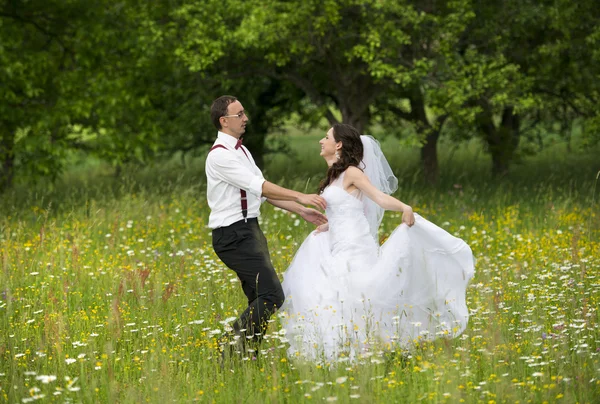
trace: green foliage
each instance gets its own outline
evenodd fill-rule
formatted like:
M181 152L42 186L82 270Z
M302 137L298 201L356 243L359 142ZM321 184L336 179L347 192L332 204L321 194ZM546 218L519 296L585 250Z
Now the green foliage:
M424 170L436 177L438 140L445 137L460 142L477 136L486 142L496 171L503 173L519 158L519 142L533 142L541 131L558 130L568 141L576 125L586 134L586 144L596 144L600 138L599 97L600 36L598 8L592 0L574 3L567 1L397 0L252 0L206 1L174 0L109 2L17 0L0 5L0 190L19 180L57 177L66 164L65 156L75 149L110 162L117 168L131 163L146 164L174 153L202 153L215 136L207 114L212 99L228 92L238 96L253 116L246 141L260 163L263 155L273 151L264 136L292 118L303 126L316 127L323 121L349 123L366 132L379 130L420 143Z
M75 11L73 5L60 2L44 2L44 4L31 4L15 2L5 4L0 10L0 105L0 191L11 185L16 171L22 171L35 176L53 174L60 165L64 133L61 126L65 119L55 110L58 101L58 92L65 76L64 72L70 64L69 51L70 43L65 41L66 32L65 19ZM47 18L42 21L38 21L29 16L47 13Z

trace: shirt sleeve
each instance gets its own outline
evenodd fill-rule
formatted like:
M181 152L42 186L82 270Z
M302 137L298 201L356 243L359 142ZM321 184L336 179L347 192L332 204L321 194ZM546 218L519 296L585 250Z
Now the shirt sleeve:
M250 169L240 162L239 158L231 150L221 150L217 149L209 153L206 162L207 173L210 173L214 178L218 179L238 188L243 189L259 197L262 197L262 186L265 180L261 175L257 175L251 172Z

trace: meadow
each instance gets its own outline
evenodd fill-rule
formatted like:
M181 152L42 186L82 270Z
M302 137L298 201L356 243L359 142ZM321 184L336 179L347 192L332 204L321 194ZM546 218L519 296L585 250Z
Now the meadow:
M21 185L0 200L0 402L161 402L341 402L590 403L600 402L600 230L599 149L571 155L560 144L516 165L508 177L495 179L488 176L489 161L478 144L440 146L441 179L436 187L422 183L418 173L418 150L386 138L383 149L401 181L396 196L413 206L415 211L471 244L477 260L476 274L468 290L467 300L471 315L469 326L459 338L418 344L404 355L376 352L354 361L306 363L286 355L286 335L279 332L279 319L275 316L256 360L248 355L222 371L217 360L216 339L229 321L245 308L245 298L234 273L224 267L212 250L201 157L182 167L179 160L144 169L127 169L118 180L101 164L75 166L54 187ZM313 193L326 167L318 155L317 134L291 137L293 156L272 155L266 160L265 176L289 187ZM267 204L262 208L261 227L267 236L274 265L281 274L312 226ZM400 223L400 215L388 211L379 233L382 240Z

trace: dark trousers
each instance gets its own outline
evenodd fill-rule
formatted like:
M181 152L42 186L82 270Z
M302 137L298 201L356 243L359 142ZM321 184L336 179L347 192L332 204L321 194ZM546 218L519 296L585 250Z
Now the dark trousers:
M266 239L259 226L257 219L253 218L245 222L243 220L226 227L214 229L212 233L213 248L220 259L231 269L236 272L244 292L248 299L248 307L233 325L234 332L242 337L245 343L246 336L259 343L266 330L269 318L284 303L284 293L280 282L271 262Z

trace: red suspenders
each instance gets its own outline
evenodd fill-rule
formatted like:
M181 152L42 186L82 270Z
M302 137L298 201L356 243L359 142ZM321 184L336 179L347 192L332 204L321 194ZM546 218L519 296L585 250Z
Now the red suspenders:
M241 208L243 217L246 222L247 220L247 194L245 190L241 189L240 188L241 202ZM226 147L220 144L217 144L212 147L209 151L209 153L214 150L218 148L224 148L222 149L228 150ZM242 146L242 150L248 159L250 159L249 158L246 152Z

